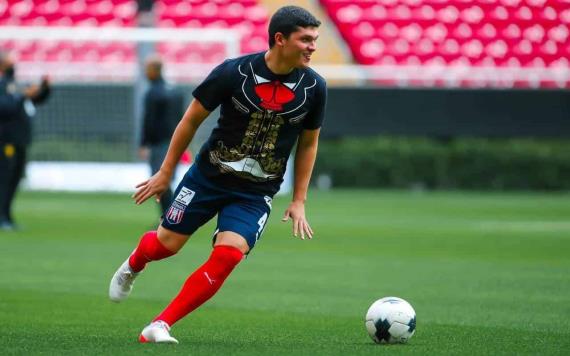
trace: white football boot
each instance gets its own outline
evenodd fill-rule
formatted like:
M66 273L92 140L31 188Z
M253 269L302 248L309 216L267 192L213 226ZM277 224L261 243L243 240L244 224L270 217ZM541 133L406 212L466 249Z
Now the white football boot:
M139 342L144 343L173 343L178 344L178 340L172 337L169 332L171 327L165 322L160 320L158 320L151 323L143 329L139 337Z
M136 273L132 271L129 265L129 259L127 259L119 268L112 277L109 288L109 298L114 302L120 302L128 297L133 287L134 282L139 273Z

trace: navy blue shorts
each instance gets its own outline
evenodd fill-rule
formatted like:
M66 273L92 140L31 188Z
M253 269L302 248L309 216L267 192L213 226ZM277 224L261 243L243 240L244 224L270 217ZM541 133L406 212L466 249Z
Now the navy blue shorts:
M233 191L213 184L206 179L194 164L185 175L175 191L173 201L164 216L162 226L167 229L182 234L191 235L200 227L206 223L217 214L218 216L216 231L214 235L220 232L229 231L237 233L245 238L251 251L262 234L271 211L272 198L268 196Z

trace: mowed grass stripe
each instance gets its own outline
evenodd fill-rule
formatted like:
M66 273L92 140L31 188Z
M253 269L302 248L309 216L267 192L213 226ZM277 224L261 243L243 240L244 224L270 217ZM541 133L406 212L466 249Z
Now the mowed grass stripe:
M315 240L303 242L290 237L290 226L278 222L288 199L277 198L267 231L249 259L241 264L218 295L172 330L181 343L174 347L136 344L136 338L142 327L164 307L187 277L208 256L213 223L195 235L182 252L168 261L155 263L142 275L130 300L118 305L107 301L106 294L110 276L132 249L141 233L156 224L157 208L150 203L136 208L126 195L101 194L23 193L18 201L17 214L24 229L16 233L1 233L0 264L0 318L9 326L0 330L0 351L4 354L137 354L157 351L178 354L378 354L566 354L570 347L570 302L570 261L567 228L570 206L567 194L430 193L420 194L391 191L339 191L311 194L307 212L317 234ZM418 332L407 346L378 346L371 343L363 327L363 315L374 299L393 294L411 301L418 314ZM511 228L513 223L531 228Z
M202 354L325 354L366 354L370 353L411 354L433 353L438 354L534 354L539 353L564 354L563 347L568 346L565 333L515 329L505 327L473 326L458 323L448 324L425 320L409 345L375 346L362 331L363 321L359 318L333 315L319 316L285 312L279 310L254 312L230 308L207 307L197 312L179 324L177 336L182 344L176 346L164 345L140 345L135 341L140 328L137 324L145 323L140 311L160 307L160 303L138 300L121 306L105 303L101 298L69 296L60 294L24 295L9 292L6 299L12 304L21 305L12 312L22 312L21 317L2 333L0 338L6 354L48 353L127 354L154 352ZM42 302L66 299L66 308L41 308ZM24 310L23 301L29 303ZM560 349L552 348L558 344Z

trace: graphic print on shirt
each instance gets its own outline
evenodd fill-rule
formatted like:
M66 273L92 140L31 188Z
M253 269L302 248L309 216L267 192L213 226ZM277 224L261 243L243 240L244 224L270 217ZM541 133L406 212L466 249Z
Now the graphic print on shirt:
M295 93L292 89L295 85L295 83L282 83L276 80L271 81L260 76L254 74L256 84L254 88L256 94L261 100L260 106L267 110L283 111L283 105L295 99Z
M307 90L314 87L317 83L304 83L307 87L299 87L303 81L304 73L295 83L281 82L277 80L269 80L255 73L250 63L248 69L245 74L239 65L238 72L244 77L241 87L241 91L247 102L242 102L233 95L232 102L236 110L249 115L249 121L241 143L234 147L228 147L221 141L217 141L217 147L210 151L210 162L215 165L224 173L230 173L252 181L265 181L280 178L285 170L287 158L275 158L275 150L279 132L287 119L291 125L298 125L307 114L302 108L307 99Z

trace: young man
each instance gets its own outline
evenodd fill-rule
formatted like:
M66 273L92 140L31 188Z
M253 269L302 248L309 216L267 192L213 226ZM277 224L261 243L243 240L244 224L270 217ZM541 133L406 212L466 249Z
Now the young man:
M209 259L188 278L178 295L142 332L139 338L140 342L157 342L178 343L169 333L172 325L213 296L234 268L253 247L263 232L271 207L272 196L278 191L292 147L297 143L294 165L295 170L293 199L285 212L283 221L293 220L293 236L312 238L313 232L305 216L305 203L309 181L315 160L320 129L323 120L326 97L325 80L308 67L316 45L320 22L304 9L293 6L287 6L278 10L269 21L269 51L262 53L248 55L223 62L192 92L195 97L174 132L167 155L159 171L148 180L139 184L133 197L137 205L152 197L158 199L168 187L175 165L203 120L220 104L221 113L217 126L175 192L174 199L157 231L150 231L143 235L138 246L132 254L120 267L112 278L109 293L113 301L122 301L130 292L135 278L148 262L162 259L177 253L196 230L217 214L217 228L214 235L214 247Z

